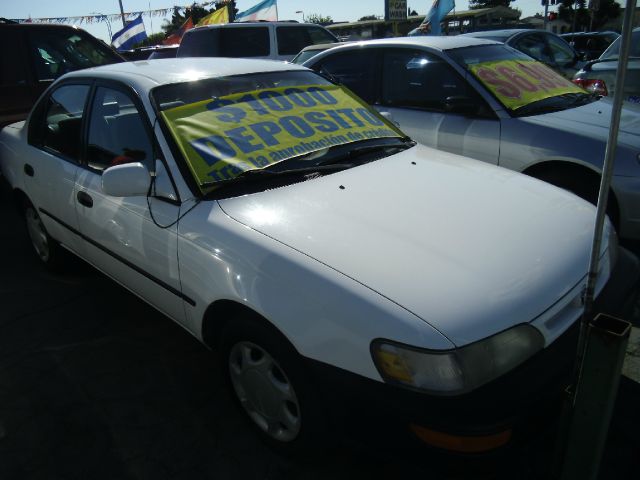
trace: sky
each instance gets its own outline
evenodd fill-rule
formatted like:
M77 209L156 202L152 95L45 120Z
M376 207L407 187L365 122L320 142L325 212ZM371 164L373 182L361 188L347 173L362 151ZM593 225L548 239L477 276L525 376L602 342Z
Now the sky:
M0 17L13 18L65 17L89 15L93 13L110 14L119 13L119 0L52 1L48 0L4 0L0 5ZM284 20L294 19L302 22L302 14L295 13L300 10L307 16L315 13L331 17L335 21L355 21L366 15L384 15L384 0L303 0L278 0L279 19ZM194 0L147 0L122 0L124 12L171 8L174 5L187 6L192 4ZM525 17L544 10L539 0L514 0L512 7L520 9ZM104 22L88 24L84 23L78 25L97 37L107 41L109 36L107 26ZM147 34L160 32L163 19L159 17L142 16ZM408 0L408 6L420 14L426 14L433 0ZM260 0L236 0L238 11L243 11L255 5ZM468 10L468 0L456 0L456 10ZM121 22L112 22L111 26L113 33L122 28Z

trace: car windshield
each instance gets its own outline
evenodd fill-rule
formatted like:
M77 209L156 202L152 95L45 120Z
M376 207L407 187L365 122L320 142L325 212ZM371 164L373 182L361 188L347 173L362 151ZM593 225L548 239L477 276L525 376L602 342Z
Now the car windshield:
M610 46L600 57L601 60L608 60L617 59L619 55L619 51L621 43L622 37L618 37ZM636 28L632 33L631 42L631 47L629 56L632 57L640 58L640 29Z
M51 79L70 71L119 62L123 60L104 44L80 31L62 34L57 31L49 31L35 32L31 36L31 45L37 56L41 61L37 62L38 78L42 80Z
M533 59L525 54L505 45L484 45L457 49L449 52L452 58L468 71L514 116L520 116L544 113L572 108L594 101L597 97L588 93L584 90L561 76L545 65Z
M369 153L377 149L391 154L394 147L403 148L409 144L409 139L392 124L347 90L310 71L289 71L230 76L162 86L152 90L152 97L160 117L170 132L201 190L206 192L229 182L250 179L253 171L276 173L317 170L322 166L324 170L354 167L353 157L369 158Z
M299 53L292 59L291 63L301 65L309 59L325 50L323 49L311 49L307 50L304 50Z

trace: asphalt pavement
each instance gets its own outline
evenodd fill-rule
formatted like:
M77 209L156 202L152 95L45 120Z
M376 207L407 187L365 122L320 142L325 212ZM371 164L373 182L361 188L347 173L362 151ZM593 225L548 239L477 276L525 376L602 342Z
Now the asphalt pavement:
M224 388L218 358L178 326L106 277L78 261L67 275L54 275L43 270L32 252L21 220L3 183L0 196L0 394L0 480L71 479L351 479L355 478L506 479L544 479L553 455L554 427L552 423L528 443L495 459L464 462L452 461L425 449L393 450L394 438L335 438L335 447L324 455L302 459L281 457L261 443ZM640 383L622 377L600 479L634 478L640 470ZM636 336L628 351L637 353L639 340Z

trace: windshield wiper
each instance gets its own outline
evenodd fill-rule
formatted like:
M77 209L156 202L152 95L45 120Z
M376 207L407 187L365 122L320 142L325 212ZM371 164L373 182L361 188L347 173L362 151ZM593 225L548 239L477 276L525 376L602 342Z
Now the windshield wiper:
M600 98L597 94L581 93L568 93L539 100L524 106L518 109L514 112L516 116L525 116L529 115L550 113L560 111L590 103Z
M204 188L218 187L241 183L247 183L257 181L263 181L268 179L272 179L285 176L298 175L304 175L314 173L319 173L329 171L337 171L347 169L355 165L351 163L337 163L328 165L318 165L301 168L285 170L280 170L254 169L244 171L235 177L228 179L201 183L200 186Z
M350 160L374 152L379 151L387 153L391 153L408 149L416 145L416 142L409 140L403 143L397 144L388 144L368 145L351 148L342 155L340 155L335 158L321 162L317 165L322 166L327 166L334 165L338 162L342 161L346 158Z

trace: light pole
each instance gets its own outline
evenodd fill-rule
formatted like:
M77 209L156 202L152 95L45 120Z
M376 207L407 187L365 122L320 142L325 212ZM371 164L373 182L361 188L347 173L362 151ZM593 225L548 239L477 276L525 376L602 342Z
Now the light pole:
M92 14L100 15L102 20L103 18L107 25L109 36L109 43L111 43L112 37L112 31L110 22L107 16L106 15L99 12L89 12Z
M297 11L294 13L301 14L302 14L303 23L306 23L305 16L304 17L304 12L301 10Z

